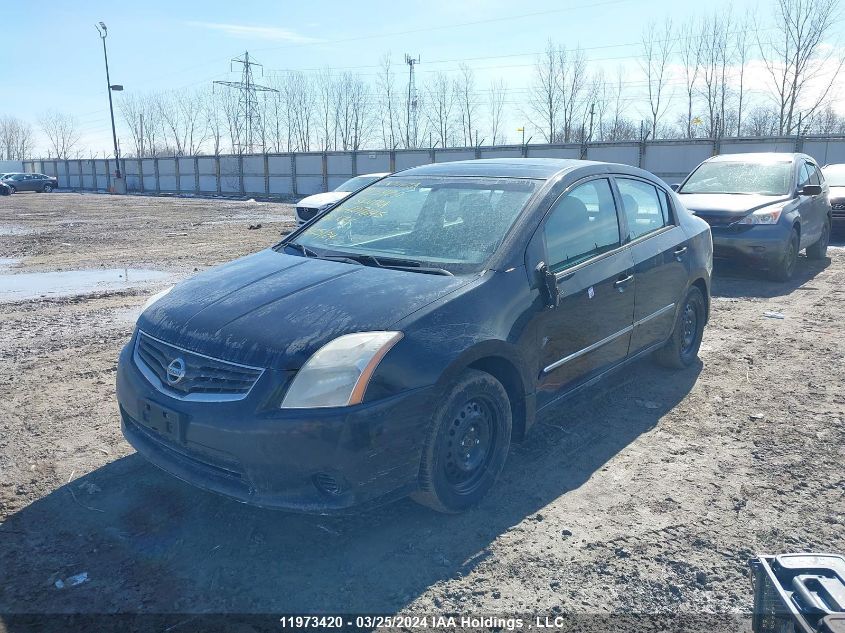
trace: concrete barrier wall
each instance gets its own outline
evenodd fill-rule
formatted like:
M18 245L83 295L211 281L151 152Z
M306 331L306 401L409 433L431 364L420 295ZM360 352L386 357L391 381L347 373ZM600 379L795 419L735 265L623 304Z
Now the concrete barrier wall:
M558 158L585 159L634 165L652 172L670 184L681 180L702 161L717 153L762 152L804 152L815 158L821 165L845 161L845 137L779 137L773 138L666 140L641 143L634 141L579 144L511 146L341 152L181 157L131 158L121 159L121 166L130 192L223 194L227 195L299 197L333 189L348 179L361 174L398 171L429 163L485 158ZM40 159L21 162L23 171L56 175L60 187L83 190L107 190L111 185L115 164L113 160L93 159L68 160Z

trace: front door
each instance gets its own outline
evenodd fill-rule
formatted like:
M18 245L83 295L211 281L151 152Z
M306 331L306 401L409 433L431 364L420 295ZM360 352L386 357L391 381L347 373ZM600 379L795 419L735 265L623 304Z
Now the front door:
M688 269L688 239L683 229L675 224L674 211L667 193L649 182L630 177L616 176L615 180L625 215L633 255L636 286L634 321L630 352L634 353L668 339L672 331L678 307L685 294L689 276Z
M820 238L823 225L824 209L826 198L824 193L817 195L802 195L801 192L805 185L820 185L819 179L815 172L815 165L802 160L798 179L799 211L801 219L801 233L800 248L804 248L813 244Z
M610 182L608 178L595 178L580 183L558 198L541 228L545 249L545 260L556 277L560 298L559 304L541 314L538 332L541 347L538 385L537 406L542 407L624 359L627 355L632 327L634 304L633 260L630 248L621 246L619 220Z

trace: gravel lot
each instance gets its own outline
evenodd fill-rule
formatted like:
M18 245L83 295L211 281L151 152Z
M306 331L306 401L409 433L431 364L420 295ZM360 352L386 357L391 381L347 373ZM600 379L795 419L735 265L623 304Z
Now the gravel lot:
M0 301L0 629L17 630L14 613L344 612L518 614L660 614L664 616L747 613L752 603L746 560L755 553L804 550L845 551L845 251L839 241L823 264L801 259L795 281L780 285L734 267L716 266L712 317L697 366L676 374L642 361L541 421L527 440L514 448L501 480L481 506L462 516L442 516L405 500L365 515L330 517L300 516L248 507L188 486L148 465L121 439L114 390L115 361L147 296L171 282L156 281L79 296ZM0 257L6 273L130 267L165 271L175 278L268 246L293 225L291 205L243 201L60 193L50 195L20 194L0 199ZM184 616L171 615L161 630L191 630ZM59 589L55 582L86 572L87 581Z

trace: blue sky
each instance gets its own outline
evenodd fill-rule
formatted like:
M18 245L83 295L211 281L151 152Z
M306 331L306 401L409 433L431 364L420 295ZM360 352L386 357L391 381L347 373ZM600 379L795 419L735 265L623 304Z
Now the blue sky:
M708 4L662 0L534 0L522 4L497 0L430 0L426 2L362 1L265 2L200 1L164 2L153 0L142 3L89 2L49 3L37 9L30 3L13 3L4 9L5 28L0 43L0 53L7 61L0 89L0 113L27 119L36 126L39 114L50 107L77 115L86 144L100 150L109 148L108 112L101 44L93 25L102 19L107 25L112 83L122 83L127 91L198 88L216 79L239 79L229 72L229 59L247 50L268 69L342 68L373 76L382 55L389 52L399 68L405 52L421 55L420 80L435 71L455 72L461 59L475 69L478 84L484 88L492 77L503 77L515 96L531 82L532 64L549 37L568 46L582 45L590 59L606 68L612 76L621 65L631 77L637 74L640 35L648 21L668 16L679 22L704 10L732 10L738 15L757 6L748 0ZM509 125L518 125L519 115L511 112Z

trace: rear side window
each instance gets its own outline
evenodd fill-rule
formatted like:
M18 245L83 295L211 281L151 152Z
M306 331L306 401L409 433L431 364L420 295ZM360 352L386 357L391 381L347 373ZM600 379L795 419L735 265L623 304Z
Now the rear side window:
M623 208L626 215L630 236L632 240L662 228L671 224L668 205L664 192L659 192L655 186L642 181L624 178L617 178L616 180L621 196Z
M605 179L596 179L578 186L556 201L544 225L544 234L550 268L554 273L620 246L620 235L617 213L609 181Z

